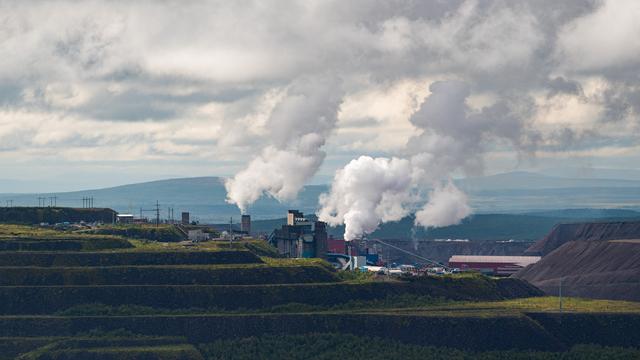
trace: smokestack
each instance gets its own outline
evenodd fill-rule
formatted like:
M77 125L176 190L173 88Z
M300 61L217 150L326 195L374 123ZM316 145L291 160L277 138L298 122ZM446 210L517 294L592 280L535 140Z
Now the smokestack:
M241 231L246 233L249 234L251 233L251 219L250 215L242 215L241 220Z
M326 228L326 223L321 221L316 221L314 224L314 230L315 252L315 257L325 259L328 257L326 255L328 251L328 236Z

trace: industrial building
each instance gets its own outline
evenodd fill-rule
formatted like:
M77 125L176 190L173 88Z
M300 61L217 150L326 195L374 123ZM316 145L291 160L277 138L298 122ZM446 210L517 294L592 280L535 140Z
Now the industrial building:
M526 266L533 264L539 261L542 257L534 256L483 256L461 255L453 255L449 260L449 268L457 268L463 271L468 270L474 270L488 275L505 276L510 276Z
M315 257L322 258L326 258L327 248L327 236L326 223L319 221L311 221L304 217L303 213L296 210L289 210L287 216L287 224L278 229L274 230L269 238L269 242L278 249L279 253L287 257L296 258L310 258Z
M117 214L116 217L116 222L119 224L133 224L134 222L134 215L130 214Z

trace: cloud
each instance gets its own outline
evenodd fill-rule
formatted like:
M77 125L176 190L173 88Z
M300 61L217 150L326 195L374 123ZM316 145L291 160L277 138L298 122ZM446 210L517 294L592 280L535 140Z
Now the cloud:
M0 53L11 55L0 58L0 151L12 154L0 165L9 170L15 161L80 158L101 163L106 153L118 159L135 157L138 161L170 161L175 158L216 159L227 172L237 173L270 146L276 152L293 150L287 139L317 131L323 140L315 159L326 158L331 162L310 162L311 172L331 173L362 153L386 158L401 157L448 168L452 156L468 156L462 171L480 172L486 152L512 150L518 158L538 152L558 153L591 147L627 146L633 150L640 130L640 86L637 72L640 44L636 39L639 5L634 1L550 0L515 2L501 0L475 1L320 1L236 2L213 1L193 2L133 2L67 1L45 2L4 1L0 3ZM278 107L291 85L327 75L341 79L340 106L336 123L311 129L304 124L277 122L277 113L301 112L298 108L311 106L309 112L320 113L320 109L293 99ZM429 120L416 112L430 93L428 84L449 84L439 102L457 104L460 109ZM440 155L439 146L452 155ZM453 81L466 85L456 90ZM460 120L448 124L447 116ZM429 131L419 122L428 121ZM283 129L275 133L269 126Z
M594 12L578 18L564 25L558 34L558 43L556 55L557 60L567 69L571 71L600 71L614 68L637 67L640 54L640 41L637 36L640 31L640 23L636 20L640 14L640 3L632 0L609 0L604 2Z

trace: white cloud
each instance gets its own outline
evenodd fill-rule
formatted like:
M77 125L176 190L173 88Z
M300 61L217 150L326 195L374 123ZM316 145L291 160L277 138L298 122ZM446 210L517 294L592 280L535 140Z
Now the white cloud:
M640 23L638 19L640 15L640 2L633 0L607 0L594 12L578 18L564 26L558 34L558 44L556 59L566 71L596 71L611 68L633 66L637 67L640 57Z
M253 1L200 1L188 2L135 2L67 1L45 2L6 1L0 2L0 53L7 55L0 57L0 152L12 154L1 165L10 170L13 162L29 159L105 161L105 152L112 159L133 159L159 162L179 158L216 159L227 174L237 170L271 143L272 126L303 130L282 136L292 137L309 132L304 123L292 128L290 123L268 123L290 85L308 77L334 76L340 80L344 91L337 124L319 129L326 142L322 151L335 160L331 167L342 167L345 158L366 154L400 157L408 140L420 132L410 120L427 95L429 83L456 80L469 84L466 105L472 113L509 103L508 115L501 118L498 137L479 150L455 146L459 141L451 134L424 134L418 147L446 147L462 153L467 150L475 162L483 160L474 153L512 150L536 143L548 152L572 150L561 145L598 147L623 146L633 150L638 138L640 99L640 87L635 71L640 53L638 18L640 7L636 1L605 1L597 7L588 0L571 0L555 7L538 2L482 1L412 1L391 2L351 1ZM564 85L580 85L585 93L552 93L552 80L562 77ZM290 105L296 113L319 111L301 100ZM465 135L475 123L467 123L456 131ZM526 137L535 133L542 138Z

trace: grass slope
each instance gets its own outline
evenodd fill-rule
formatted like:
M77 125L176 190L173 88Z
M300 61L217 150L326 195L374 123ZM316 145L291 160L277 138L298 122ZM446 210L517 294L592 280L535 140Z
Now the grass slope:
M580 356L589 352L577 344L594 343L606 346L633 346L640 343L640 306L632 302L611 302L565 299L564 313L558 314L556 298L540 298L539 290L518 279L495 279L476 274L399 278L375 277L368 273L336 273L326 262L316 259L283 259L271 257L273 249L259 241L239 241L231 244L212 242L186 248L180 244L126 238L133 248L96 251L0 251L0 349L25 359L210 359L229 358L228 352L242 340L248 343L238 354L247 358L271 358L290 347L271 338L289 339L293 344L302 342L290 356L317 351L318 359L335 356L335 348L346 349L338 354L356 358L361 355L414 358L424 351L463 358L516 358L552 356ZM0 226L0 242L31 243L53 241L87 241L96 234L52 233L47 230ZM634 356L635 350L592 348L588 350L598 355ZM364 342L374 338L373 352L363 347ZM330 347L324 350L316 348L323 344ZM255 349L256 342L267 349Z

